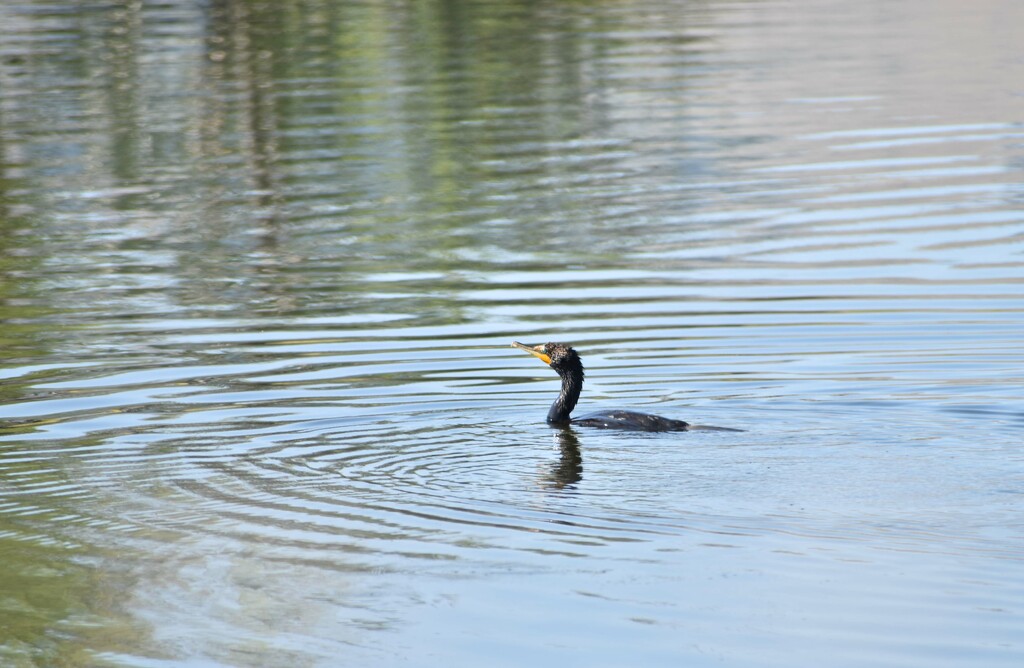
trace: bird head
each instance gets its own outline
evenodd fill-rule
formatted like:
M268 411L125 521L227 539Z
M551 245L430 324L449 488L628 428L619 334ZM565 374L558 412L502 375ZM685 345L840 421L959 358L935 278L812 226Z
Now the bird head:
M576 369L582 370L582 363L576 351L570 345L551 342L535 346L530 346L514 341L511 346L525 351L541 360L561 375Z

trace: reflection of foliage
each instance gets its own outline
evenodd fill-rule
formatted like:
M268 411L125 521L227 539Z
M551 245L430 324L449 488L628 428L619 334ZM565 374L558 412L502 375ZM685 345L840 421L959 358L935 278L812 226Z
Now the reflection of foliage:
M488 3L438 0L403 4L221 0L203 8L179 6L180 20L195 24L173 35L150 29L154 11L143 2L81 16L82 48L56 62L65 78L88 77L88 94L53 100L56 111L25 111L24 128L42 121L73 128L80 118L95 119L86 132L62 137L72 149L62 161L59 181L49 180L43 164L27 169L39 190L74 212L78 191L100 192L89 201L90 222L71 221L89 250L95 232L111 233L96 251L175 252L167 273L181 282L163 295L190 309L228 306L279 313L320 301L336 310L340 295L320 292L317 275L330 274L332 287L344 286L347 307L358 310L363 277L371 273L432 272L439 278L518 254L564 264L565 252L604 259L621 255L621 247L579 246L573 232L593 223L594 203L582 195L542 185L554 179L567 182L603 163L603 93L610 84L601 56L614 42L603 35L610 17L600 10L532 2ZM439 287L423 280L412 287L437 296ZM448 317L458 322L460 305L447 300ZM530 234L558 224L561 234ZM585 143L596 138L592 160Z
M83 599L89 588L89 573L87 568L77 565L61 549L32 543L23 537L15 539L7 538L12 533L4 514L0 514L0 551L0 559L4 565L0 572L0 662L7 666L30 665L87 665L87 661L71 663L74 653L61 639L61 625L76 617L83 619L89 610Z
M180 29L167 33L152 28L155 10L144 2L84 12L76 21L81 47L58 56L28 56L41 65L12 80L14 113L0 123L24 156L27 188L53 214L33 222L60 265L63 253L78 264L63 268L49 304L59 313L91 317L97 301L77 298L82 288L107 298L134 314L175 309L283 313L321 303L325 311L379 309L378 288L363 281L368 274L425 273L439 280L408 283L409 295L434 301L422 310L455 323L464 319L463 306L450 298L449 277L521 247L540 254L549 248L560 266L563 244L573 244L572 234L539 237L528 232L539 221L587 221L586 201L541 188L509 210L507 196L547 177L572 178L577 163L560 160L568 142L596 133L602 124L592 100L600 70L581 66L596 46L578 25L582 16L541 3L416 2L404 4L220 0L202 8L179 6ZM34 128L55 127L44 148ZM600 15L587 18L587 31L600 26Z
M73 536L75 526L81 522L80 501L66 494L29 493L34 489L68 490L64 474L43 458L14 457L13 461L4 461L2 471L7 483L0 490L0 497L4 510L0 515L0 638L0 662L5 666L62 666L105 665L94 657L97 650L117 651L135 644L147 631L122 616L124 585L115 581L119 575L101 572L93 566L99 555L97 550L79 543ZM0 446L0 456L16 453L16 447ZM16 488L24 489L22 493L9 493Z
M8 215L7 211L16 207L5 194L5 183L0 182L0 369L16 360L39 356L47 351L41 337L47 327L35 320L47 313L48 309L38 293L38 282L32 279L37 273L40 251L38 241L28 234L31 226L23 217ZM0 401L6 400L4 385L0 385Z
M559 143L590 131L583 113L578 32L566 28L556 12L531 2L481 6L470 2L427 2L397 8L351 3L313 3L300 13L269 3L254 5L246 21L219 21L220 43L247 44L246 51L227 52L218 69L232 70L231 62L269 60L274 63L259 70L262 88L273 90L273 114L277 154L318 157L301 161L301 172L279 164L277 181L286 191L284 200L294 207L303 199L317 209L339 211L321 221L348 230L346 254L407 268L444 269L464 261L450 252L479 242L489 229L476 224L482 216L509 217L494 198L514 190L525 175L570 169L544 166L544 157L557 157ZM549 207L539 198L532 206L565 214L565 201ZM319 82L312 90L300 82Z

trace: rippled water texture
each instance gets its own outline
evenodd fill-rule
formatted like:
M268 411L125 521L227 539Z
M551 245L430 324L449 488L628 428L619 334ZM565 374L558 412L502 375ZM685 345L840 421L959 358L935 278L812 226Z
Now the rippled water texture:
M1024 371L1024 3L1011 0L437 2L221 2L25 2L0 4L0 659L4 666L1024 666ZM509 343L573 342L589 374L580 409L628 407L741 431L641 434L549 428L543 420L559 380L546 366Z

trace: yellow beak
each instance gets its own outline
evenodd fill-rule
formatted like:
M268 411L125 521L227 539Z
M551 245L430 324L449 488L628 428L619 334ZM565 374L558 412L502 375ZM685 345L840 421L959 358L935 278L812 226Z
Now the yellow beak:
M511 346L523 350L538 358L546 364L551 365L551 359L544 351L544 344L532 347L518 342L513 342Z

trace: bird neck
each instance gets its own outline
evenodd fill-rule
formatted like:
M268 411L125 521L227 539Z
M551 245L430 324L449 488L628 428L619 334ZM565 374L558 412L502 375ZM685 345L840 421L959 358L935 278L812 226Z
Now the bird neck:
M570 415L577 403L583 386L584 374L583 367L579 366L564 370L557 370L562 380L561 390L559 395L551 406L547 418L547 422L552 424L569 423Z

